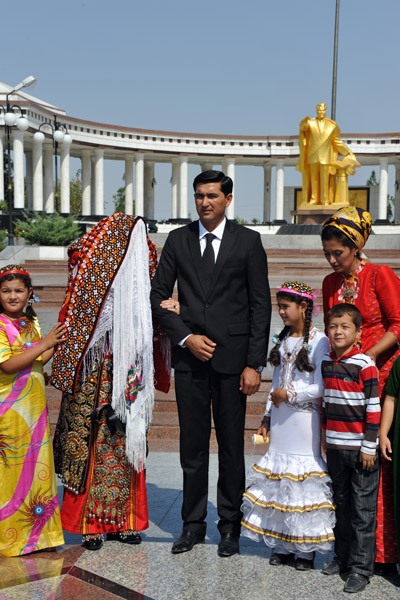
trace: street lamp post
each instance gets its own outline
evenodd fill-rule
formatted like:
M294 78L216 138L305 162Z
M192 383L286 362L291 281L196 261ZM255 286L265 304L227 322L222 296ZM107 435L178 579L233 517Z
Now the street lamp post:
M17 126L18 130L25 131L29 128L29 122L18 105L11 105L9 99L11 95L24 88L31 88L35 86L38 81L32 76L28 76L11 91L6 96L6 107L0 105L0 108L3 113L5 126L7 149L7 196L9 221L8 228L8 242L10 246L14 245L13 218L13 187L11 182L12 178L11 161L11 130L13 126ZM0 159L4 161L4 156Z
M44 137L43 131L50 130L53 138L54 157L55 177L55 208L56 212L59 212L58 176L58 163L57 159L58 153L58 146L60 142L71 143L72 139L68 132L66 125L58 122L55 114L54 119L52 123L48 122L41 123L38 130L34 135L34 139L38 141L43 141Z

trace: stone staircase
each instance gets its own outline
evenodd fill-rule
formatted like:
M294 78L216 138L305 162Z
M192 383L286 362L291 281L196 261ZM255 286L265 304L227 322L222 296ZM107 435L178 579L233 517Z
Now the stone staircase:
M320 250L302 250L297 252L288 250L269 249L268 253L269 269L274 324L280 324L276 311L276 292L284 280L302 279L314 287L321 287L322 279L332 271ZM156 393L152 424L148 435L150 451L177 451L179 443L179 429L173 379L168 394ZM25 266L32 276L35 291L40 298L40 309L53 309L58 312L64 298L67 276L67 261L26 261ZM262 448L253 446L251 442L252 435L258 428L265 404L267 393L271 384L271 378L263 378L260 392L247 399L245 438L246 454L263 454ZM369 260L377 264L387 264L400 276L400 250L381 249L367 251ZM48 399L51 428L53 433L58 415L61 393L50 386L46 390ZM214 429L212 431L210 446L212 452L217 452L217 446Z
M148 435L149 451L179 451L179 429L177 409L175 398L174 382L172 378L170 389L168 393L156 392L152 423ZM245 454L258 454L262 453L259 447L255 448L252 443L252 435L258 429L265 406L266 399L271 383L271 379L263 379L260 391L247 399L247 404L245 430ZM58 417L62 393L51 386L46 386L46 394L49 412L50 428L53 436ZM214 427L212 425L210 448L212 452L217 452L217 445Z
M68 275L68 261L56 260L37 261L31 260L25 260L25 267L30 274L32 279L33 286L35 293L40 298L40 308L54 309L58 312L64 300L65 293Z
M297 252L293 250L268 249L268 264L272 303L276 308L276 293L283 281L294 279L302 279L314 287L320 288L324 277L330 273L331 269L324 257L321 250L302 249ZM64 298L68 274L67 261L52 260L46 261L38 261L27 260L24 264L32 276L34 288L40 299L42 308L60 308ZM387 249L375 250L370 249L368 253L368 259L377 264L386 264L392 268L400 278L400 251ZM159 257L162 249L158 249Z

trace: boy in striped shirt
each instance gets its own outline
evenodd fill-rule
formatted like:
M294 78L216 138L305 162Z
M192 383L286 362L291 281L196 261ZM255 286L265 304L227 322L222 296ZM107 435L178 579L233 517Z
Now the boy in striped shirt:
M380 461L377 451L380 410L378 391L378 372L373 360L358 349L357 343L361 336L362 328L361 312L352 304L344 303L333 306L326 315L327 332L332 348L329 360L323 361L321 368L325 388L322 412L322 438L326 443L327 465L332 481L336 506L335 548L336 558L321 570L328 575L347 572L344 592L358 592L364 589L372 576L376 551L375 540L377 498L379 485Z

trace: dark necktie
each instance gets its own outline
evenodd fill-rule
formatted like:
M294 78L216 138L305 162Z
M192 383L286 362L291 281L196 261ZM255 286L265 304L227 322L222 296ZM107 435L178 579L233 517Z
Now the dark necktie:
M207 291L208 290L210 283L215 264L215 257L214 250L212 244L213 239L217 236L211 233L205 235L206 241L206 246L202 256L203 273Z

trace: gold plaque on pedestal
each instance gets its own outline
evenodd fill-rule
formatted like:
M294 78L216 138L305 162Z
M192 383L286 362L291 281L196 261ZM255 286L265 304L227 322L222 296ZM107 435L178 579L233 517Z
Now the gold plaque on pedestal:
M312 205L307 202L303 202L302 193L302 188L295 188L294 193L294 209L290 214L295 216L295 224L321 224L331 215L335 213L342 205L334 203L327 206L323 205ZM369 187L352 187L348 189L349 206L356 206L369 211Z

